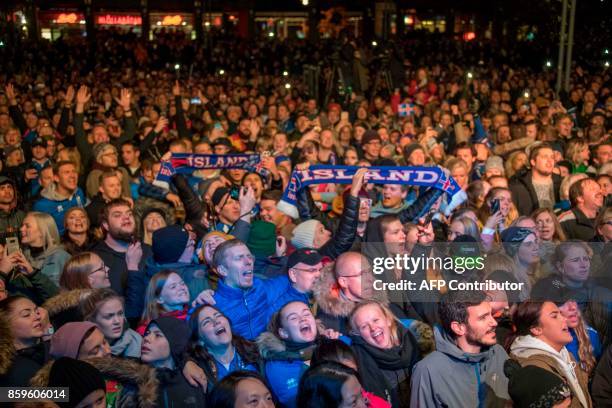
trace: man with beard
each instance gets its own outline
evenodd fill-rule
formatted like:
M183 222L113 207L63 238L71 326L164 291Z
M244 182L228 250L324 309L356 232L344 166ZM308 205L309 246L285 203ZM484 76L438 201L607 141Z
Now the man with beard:
M122 198L112 200L105 205L101 218L101 226L106 238L94 246L91 251L99 255L109 269L109 277L112 289L120 295L125 296L129 278L134 276L137 280L143 275L146 261L151 255L150 247L141 243L135 236L136 224L130 203ZM125 306L125 311L127 319L136 319L140 317L138 303L128 297Z
M15 186L12 180L5 176L0 176L0 232L4 235L6 234L8 229L11 228L16 231L20 228L25 215L24 211L18 208L18 201L16 195Z
M559 192L561 181L561 176L553 174L554 164L554 153L552 148L548 143L543 143L531 149L530 158L531 170L522 174L518 174L510 180L510 187L515 205L520 215L529 215L539 208L553 208L554 204L560 201Z
M436 350L419 362L414 369L411 382L411 397L410 406L431 407L461 407L502 406L510 398L508 394L508 379L504 373L504 363L509 358L504 349L497 344L496 333L497 323L492 314L491 302L483 291L452 291L443 296L439 306L439 313L442 329L435 327Z

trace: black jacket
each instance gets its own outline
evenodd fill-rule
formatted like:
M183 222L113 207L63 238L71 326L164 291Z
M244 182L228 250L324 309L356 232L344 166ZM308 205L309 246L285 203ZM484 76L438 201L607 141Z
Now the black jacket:
M105 241L101 241L92 247L91 251L97 254L104 261L105 265L109 267L109 277L111 284L111 288L121 296L126 296L126 289L128 281L128 270L125 258L125 253L116 252L105 243ZM151 249L148 245L142 244L143 255L139 264L139 272L144 274L146 260L153 255ZM136 318L141 317L138 315L130 315L130 311L139 310L131 302L130 298L128 297L125 304L126 317L131 318Z
M594 371L591 390L591 395L593 402L593 406L598 407L612 407L612 344L605 351L599 363Z
M592 241L596 234L594 223L594 220L589 219L579 208L572 208L571 210L561 214L558 218L561 226L566 234L568 239L575 239L583 241Z
M91 228L96 228L100 226L101 217L101 213L106 205L106 202L100 193L98 193L85 208L86 211L91 224Z
M4 368L0 367L0 386L5 387L25 387L29 386L30 381L50 358L49 351L49 342L41 342L35 346L16 351L12 357L3 355L3 360L5 357L8 365Z
M186 380L180 370L160 369L156 369L156 375L159 382L158 388L157 407L163 408L184 407L206 407L206 399L201 389L193 387Z
M512 193L514 203L520 215L529 215L534 211L539 208L538 198L533 185L532 178L532 170L515 175L509 182L509 188ZM559 202L560 200L559 194L561 182L561 176L554 174L552 175L554 196L555 202Z

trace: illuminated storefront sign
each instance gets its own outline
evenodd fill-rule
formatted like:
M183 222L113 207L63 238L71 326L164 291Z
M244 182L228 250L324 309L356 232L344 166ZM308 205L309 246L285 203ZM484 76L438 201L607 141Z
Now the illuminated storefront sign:
M74 24L78 23L80 19L79 18L76 13L62 13L57 16L55 23L60 24Z
M183 17L179 15L167 15L165 16L164 16L161 22L162 27L163 26L177 26L182 24L183 22Z
M105 15L100 15L96 17L96 23L100 25L129 25L133 26L142 25L142 17L137 15L119 15L107 14Z

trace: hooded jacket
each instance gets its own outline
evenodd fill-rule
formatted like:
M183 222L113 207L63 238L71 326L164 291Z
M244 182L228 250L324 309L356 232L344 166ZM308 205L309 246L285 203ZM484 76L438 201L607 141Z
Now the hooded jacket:
M63 291L49 299L43 304L43 308L47 310L51 324L57 330L66 323L83 321L83 317L79 308L80 302L88 297L92 293L92 289L73 289L75 290Z
M378 396L385 399L395 407L407 407L410 393L410 374L419 357L417 341L410 331L399 325L398 332L400 344L387 350L375 347L366 342L361 336L351 335L352 347L356 356L363 387Z
M568 384L572 391L572 399L571 408L591 408L592 404L588 389L588 376L582 370L576 369L576 363L569 351L564 346L559 353L546 343L532 336L531 335L516 337L510 348L511 353L510 357L518 361L521 366L531 365L539 367L551 372L559 376Z
M275 335L269 332L264 332L258 337L257 342L261 356L265 362L264 367L265 376L273 392L276 396L281 404L286 407L295 407L299 383L302 375L309 367L305 362L311 358L315 345L307 346L302 350L293 352L287 350L286 344L279 338Z
M498 345L482 348L480 353L472 354L463 352L454 342L452 338L438 327L434 327L434 332L436 343L436 350L415 365L411 381L411 395L410 406L417 407L463 407L467 408L486 407L503 407L510 398L508 392L508 379L504 373L504 364L508 357L503 348Z
M248 340L253 340L264 331L272 315L276 310L273 309L273 302L286 292L289 285L289 281L286 275L271 279L260 279L255 277L251 288L245 290L230 287L220 280L216 291L214 297L216 305L220 310L231 322L232 332L237 334Z
M20 350L15 349L9 322L5 316L0 316L0 386L4 387L27 386L30 380L36 373L49 359L49 342L41 342L32 347Z
M54 182L41 191L41 199L35 202L32 210L46 213L52 216L58 228L60 236L64 234L64 215L67 210L73 207L84 207L86 204L86 200L85 196L80 188L77 188L73 195L69 197L62 196L56 191L57 186Z
M110 406L116 408L153 408L157 407L156 403L158 384L154 369L133 359L127 359L112 357L97 357L84 360L100 371L106 381L107 403L109 402L109 394L116 394ZM48 385L52 361L39 370L30 382L31 386L38 387L44 387Z

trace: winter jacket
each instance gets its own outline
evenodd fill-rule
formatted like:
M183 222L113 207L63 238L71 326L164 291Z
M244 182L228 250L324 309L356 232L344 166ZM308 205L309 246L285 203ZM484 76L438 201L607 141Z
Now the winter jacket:
M539 208L539 204L536 191L535 191L532 180L532 171L527 171L529 172L520 173L509 180L509 188L512 193L514 203L520 215L524 215L528 216L534 211ZM561 176L554 174L552 176L553 184L554 202L559 202L560 198L559 194L561 182Z
M47 276L35 270L32 274L28 275L20 273L7 276L0 275L0 279L4 280L6 289L9 295L22 295L27 297L36 304L39 305L43 304L46 300L57 294L58 288Z
M83 191L79 188L69 197L62 197L56 190L56 184L52 183L41 191L41 199L35 202L32 210L46 213L52 216L58 228L59 234L63 236L64 230L64 215L67 210L73 207L84 207L86 203L86 199Z
M508 380L504 373L504 364L508 357L503 348L498 345L483 348L480 353L472 354L463 352L455 343L449 335L436 326L434 332L436 343L436 350L417 363L412 374L410 406L426 408L435 407L463 407L467 408L486 407L503 407L510 399L508 392Z
M612 344L605 351L594 372L591 387L591 394L594 407L604 407L608 408L612 407Z
M29 386L30 380L36 373L49 359L49 342L40 342L36 346L20 350L15 350L9 322L5 316L0 316L0 387L25 387Z
M96 194L85 208L92 228L96 228L100 226L101 213L104 208L106 204L106 200L103 198L101 193Z
M585 330L588 336L590 342L593 349L593 355L596 361L600 360L602 353L602 349L600 340L597 331L591 327L585 324ZM579 343L578 336L575 330L570 328L569 330L572 337L572 342L566 345L566 349L570 352L578 364L578 366L581 366L581 361L579 355Z
M564 346L559 353L546 343L530 335L525 336L520 336L515 339L510 348L510 358L518 361L521 366L531 365L536 366L551 372L560 377L568 384L572 392L572 400L570 408L588 408L592 407L591 399L588 388L588 375L584 371L576 369L576 362L569 351Z
M266 332L261 334L257 340L261 356L264 360L264 372L272 391L275 395L283 407L295 407L300 379L303 374L309 367L306 363L310 359L315 346L313 345L296 352L287 351L285 343L271 332Z
M585 241L592 241L595 237L596 233L594 220L589 219L579 208L573 208L566 212L565 212L558 216L558 221L566 234L568 239L571 239Z
M127 291L129 277L133 275L136 282L141 280L147 260L152 254L151 249L148 245L142 244L143 255L139 264L139 270L135 271L128 271L124 252L118 252L109 247L105 241L101 241L90 249L102 258L106 266L109 266L109 277L111 284L111 288L120 295L125 297L125 312L127 318L139 318L142 310L142 298L145 292L135 293L132 291Z
M227 369L223 364L219 362L211 355L202 351L202 345L196 345L194 350L190 355L191 360L204 370L207 380L207 391L210 392L219 381L232 372L242 370L258 372L262 372L261 361L255 344L251 342L248 343L251 350L247 351L238 347L235 342L236 338L234 336L234 356Z
M73 289L75 290L62 291L55 296L47 300L43 305L43 307L48 313L50 321L56 331L66 323L83 321L83 317L79 307L80 303L92 293L93 289Z
M387 350L375 347L367 343L361 336L351 335L352 347L355 353L363 387L378 396L385 399L395 407L408 407L410 391L410 377L413 366L418 361L419 353L417 342L415 338L409 330L401 326L397 328L400 341L399 345Z
M192 387L187 381L180 370L177 369L173 370L165 368L156 368L156 376L159 384L158 386L157 401L156 406L159 408L182 408L195 407L202 408L206 407L206 403L205 396L199 388Z
M35 270L37 270L44 275L49 278L50 281L57 286L59 286L59 279L64 267L64 264L72 257L64 250L62 246L55 246L34 257L33 257L27 248L24 252L25 256Z
M25 212L19 209L15 208L8 212L0 210L0 236L5 236L9 227L16 231L20 229L22 222L25 217Z
M287 291L289 285L289 281L286 275L271 279L262 279L254 278L252 287L246 290L242 289L233 288L227 285L223 281L219 281L217 289L214 295L215 304L225 316L230 320L232 328L232 332L241 336L249 340L253 340L263 332L264 332L272 314L276 311L273 307L273 303L276 299Z
M135 331L127 327L127 322L124 322L125 329L120 337L110 344L112 355L118 357L127 357L140 358L141 352L142 337Z
M138 360L113 357L97 357L84 360L100 371L106 383L106 406L110 408L156 408L158 385L155 369L139 362ZM33 387L43 387L48 386L52 361L42 367L30 382Z
M308 305L311 305L311 296L306 293L302 293L298 291L290 284L285 292L274 301L271 306L273 310L279 310L281 307L290 302L297 301L302 302Z

